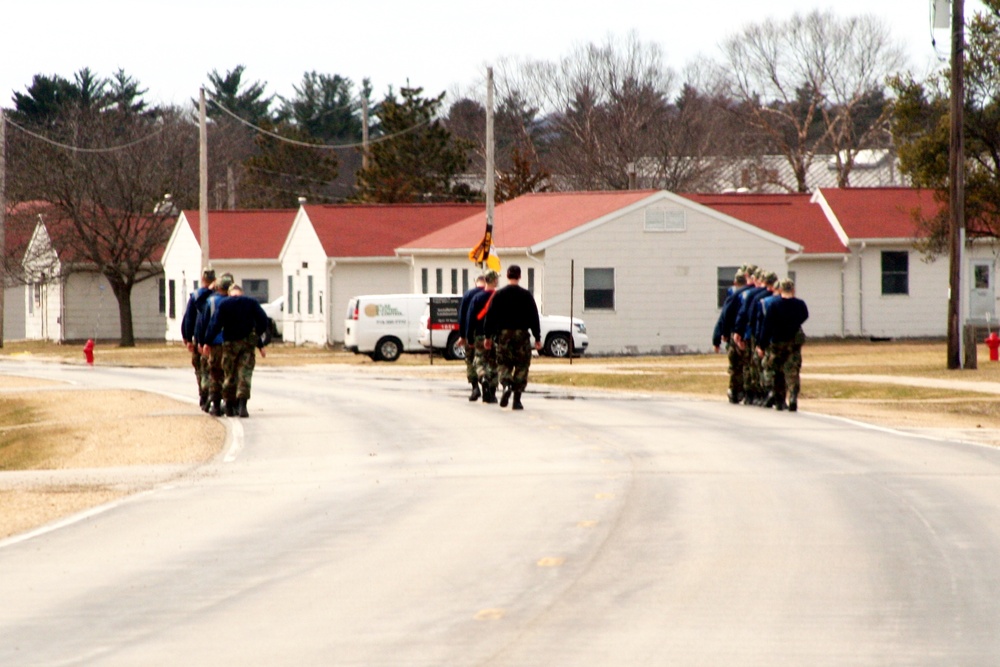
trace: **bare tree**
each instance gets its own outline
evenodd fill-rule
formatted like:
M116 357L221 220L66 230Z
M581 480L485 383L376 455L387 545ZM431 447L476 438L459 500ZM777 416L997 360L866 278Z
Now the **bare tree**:
M891 39L888 27L876 17L866 16L841 19L828 12L814 12L805 16L797 15L784 22L770 20L748 26L723 44L731 96L739 102L738 113L762 133L768 143L789 162L796 182L784 184L789 190L808 192L807 172L817 152L828 150L837 156L838 179L841 186L847 188L857 152L888 139L883 93L887 77L902 68L905 61L901 47ZM873 103L879 108L875 114L870 111Z
M538 61L502 61L498 68L498 88L502 96L520 96L545 114L535 144L542 164L562 187L578 189L625 189L633 183L640 187L663 187L676 190L693 188L706 181L713 161L709 158L715 133L709 131L709 119L716 108L691 85L678 90L676 74L664 65L662 52L656 44L640 42L634 33L621 40L610 38L602 45L590 44L579 48L557 63Z
M58 249L65 270L97 271L108 281L119 305L122 347L135 344L131 302L132 288L139 283L163 274L158 260L171 231L175 211L172 206L163 206L164 194L171 193L179 206L190 205L196 200L191 165L197 163L197 130L177 109L160 110L155 115L137 114L120 109L95 111L69 107L61 112L59 120L46 128L46 135L19 132L11 152L12 189L20 200L46 202L45 222L53 245Z

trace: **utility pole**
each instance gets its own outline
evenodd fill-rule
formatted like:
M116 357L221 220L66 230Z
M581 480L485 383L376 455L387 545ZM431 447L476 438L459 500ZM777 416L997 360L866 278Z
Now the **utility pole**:
M6 183L6 125L4 108L0 107L0 257L2 261L0 265L0 348L4 346L5 333L4 329L6 274L7 255L5 241L6 209L5 189Z
M949 183L949 236L950 254L947 362L947 369L961 369L963 365L962 289L961 278L963 262L962 258L965 230L964 124L964 0L952 0L951 35L951 85L950 118Z
M207 130L205 89L201 86L199 101L199 205L201 260L202 271L209 267L208 191L208 177Z
M494 221L495 187L495 157L494 134L494 87L493 68L488 66L487 71L486 127L485 132L486 151L485 178L485 194L487 229L492 232ZM492 248L487 248L488 254Z
M368 107L368 99L367 92L363 90L362 93L362 169L367 171L369 164L369 130Z

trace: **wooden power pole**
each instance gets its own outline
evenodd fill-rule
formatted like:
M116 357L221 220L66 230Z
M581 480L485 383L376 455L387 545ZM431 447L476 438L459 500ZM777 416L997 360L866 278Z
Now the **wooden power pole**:
M208 161L206 109L205 90L203 86L200 90L199 105L199 225L201 253L201 262L202 270L209 268L209 236L208 213Z
M959 369L963 367L963 350L962 281L963 251L965 228L964 131L964 0L952 0L951 35L951 80L949 178L949 240L950 254L947 359L947 369Z

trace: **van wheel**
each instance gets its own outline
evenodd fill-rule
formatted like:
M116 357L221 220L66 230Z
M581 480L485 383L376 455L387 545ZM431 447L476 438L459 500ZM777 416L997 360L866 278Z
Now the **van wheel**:
M459 336L457 332L452 332L449 338L444 351L444 357L449 360L465 360L465 349L464 345L458 344Z
M570 343L568 334L556 333L549 336L544 347L544 351L548 356L562 358L569 356L570 352Z
M402 344L400 340L394 337L384 337L377 343L374 354L377 355L378 360L392 362L396 361L400 357L402 350Z

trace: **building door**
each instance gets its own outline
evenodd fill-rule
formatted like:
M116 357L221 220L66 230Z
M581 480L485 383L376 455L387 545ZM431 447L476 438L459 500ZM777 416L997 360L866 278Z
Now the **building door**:
M969 318L971 322L996 324L995 298L993 262L984 260L974 260L972 264L972 275L969 305Z

